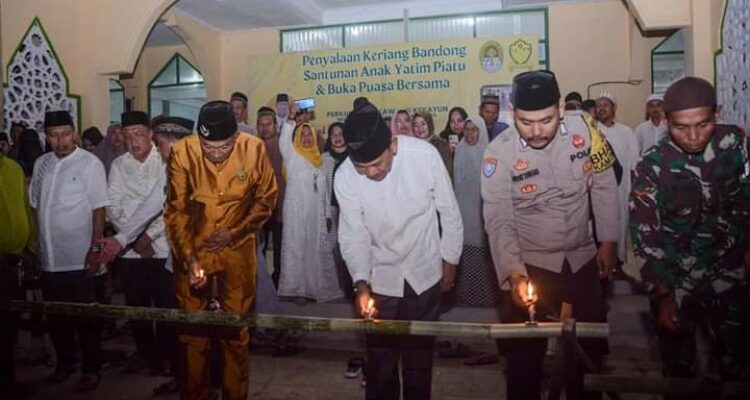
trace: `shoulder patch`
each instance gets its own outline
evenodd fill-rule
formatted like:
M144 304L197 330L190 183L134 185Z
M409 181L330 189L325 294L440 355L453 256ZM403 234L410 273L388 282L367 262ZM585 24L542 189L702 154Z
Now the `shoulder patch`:
M482 172L485 178L489 178L493 176L497 169L498 162L497 158L491 157L487 157L483 159Z

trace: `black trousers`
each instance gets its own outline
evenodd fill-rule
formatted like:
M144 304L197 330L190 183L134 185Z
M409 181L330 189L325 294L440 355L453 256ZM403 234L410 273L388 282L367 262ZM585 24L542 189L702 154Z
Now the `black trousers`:
M539 297L539 301L536 306L538 322L552 321L548 316L560 317L561 303L566 302L572 304L573 318L581 322L606 322L606 309L602 294L596 261L592 259L574 275L566 259L561 273L556 273L540 268L527 265L528 275ZM498 341L498 346L507 359L507 399L512 400L540 399L543 364L547 346L547 339L507 339ZM575 379L566 382L565 389L568 399L601 399L601 393L583 392L583 364L579 362L580 370L574 375ZM514 323L528 321L528 309L515 306L510 299L509 293L505 292L507 297L501 306L501 318L503 323ZM579 341L590 358L599 366L607 350L607 342L603 339L584 339Z
M81 371L85 373L99 373L101 361L101 343L99 322L96 318L74 317L61 315L47 314L48 332L57 356L58 368L70 368L76 363L79 346L82 359ZM94 303L95 278L87 276L84 270L67 272L42 272L42 293L45 301L58 301L78 303ZM78 345L76 345L76 332L78 336Z
M366 335L367 354L366 373L367 378L366 393L366 400L399 400L401 396L401 382L403 382L403 400L429 400L431 395L431 384L433 360L433 346L434 338L418 336ZM393 297L376 294L372 295L379 312L378 318L397 320L414 320L433 321L437 320L441 293L439 283L419 295L406 283L403 298ZM402 376L399 378L399 360L402 367Z
M116 260L118 271L121 277L126 303L129 306L167 308L176 308L176 298L173 274L165 268L166 259L140 259L120 258ZM161 369L168 363L173 369L176 364L177 338L176 328L173 324L165 323L155 323L151 321L130 321L134 338L139 355L147 360L152 368Z
M15 378L15 369L13 357L13 351L17 336L20 314L16 312L0 311L0 393L12 393L14 387L16 383ZM18 267L19 257L14 255L0 255L0 301L13 300L19 300L23 299L23 292L19 284L18 275Z
M266 240L265 239L264 253L269 242L273 241L273 261L274 267L272 275L272 279L276 288L278 288L281 269L281 253L282 243L283 223L276 221L274 216L264 224L263 229Z

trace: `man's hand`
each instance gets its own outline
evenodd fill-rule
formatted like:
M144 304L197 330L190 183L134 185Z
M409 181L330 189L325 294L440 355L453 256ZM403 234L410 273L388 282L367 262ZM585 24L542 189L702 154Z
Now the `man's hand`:
M529 281L528 277L520 275L514 275L509 278L509 280L511 287L511 298L513 303L517 306L523 308L527 308L538 300L537 290L534 290L530 299L528 296L528 287Z
M113 261L117 256L123 249L119 242L113 237L108 237L100 240L96 243L102 247L99 257L100 263L107 264Z
M146 233L141 234L133 245L133 250L145 259L153 258L155 254L152 244L152 240Z
M443 260L442 271L441 289L443 292L447 292L451 290L455 285L456 265L447 262L447 261Z
M99 258L100 253L89 250L86 255L85 261L86 273L87 277L94 277L99 270L101 265L100 262L100 256Z
M608 280L611 279L612 273L615 271L618 264L617 247L617 242L602 242L597 250L596 261L598 267L600 279L604 279Z
M185 266L188 272L189 276L189 282L191 286L196 289L199 289L205 286L207 282L207 278L204 272L200 267L199 263L196 259L191 257L185 262Z
M378 313L377 308L373 305L371 308L369 307L372 296L369 286L363 281L357 283L356 289L357 293L356 300L355 304L357 308L357 312L364 318L375 318Z
M220 228L214 232L211 236L203 240L203 246L208 251L212 253L216 253L220 251L229 245L231 241L231 236L229 232L226 228Z
M675 332L679 329L678 309L678 305L673 296L662 299L658 306L658 316L657 321L658 325L666 329L671 332Z

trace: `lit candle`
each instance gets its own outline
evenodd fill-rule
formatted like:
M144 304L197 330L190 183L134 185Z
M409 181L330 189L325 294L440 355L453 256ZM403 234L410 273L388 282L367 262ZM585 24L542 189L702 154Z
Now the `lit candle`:
M533 287L530 281L527 284L527 294L526 292L528 305L529 320L525 323L528 325L536 325L535 315L536 311L535 310L535 306L533 302L534 298L534 292Z
M198 278L202 278L201 279L205 276L205 271L203 269L199 269L198 274Z
M533 299L533 287L530 281L529 281L527 285L527 301L532 301Z
M372 316L374 312L374 300L375 299L371 298L368 301L367 306L365 310L365 319L368 320L372 320Z

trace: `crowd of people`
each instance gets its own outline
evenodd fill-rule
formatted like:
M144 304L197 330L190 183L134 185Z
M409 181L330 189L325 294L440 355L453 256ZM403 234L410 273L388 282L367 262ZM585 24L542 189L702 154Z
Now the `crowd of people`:
M535 304L540 322L559 318L563 307L578 321L605 322L607 309L601 283L628 261L637 263L649 290L666 376L689 377L699 372L735 379L748 379L749 302L747 285L750 164L746 134L736 126L717 124L718 106L712 85L698 78L685 78L645 101L645 121L634 130L616 120L618 101L610 92L585 101L575 91L562 98L555 75L547 70L519 74L513 80L511 121L500 121L500 98L492 94L482 95L476 115L457 105L449 111L444 129L438 133L431 113L402 109L385 118L366 97L356 98L347 119L316 129L313 110L299 109L286 93L277 95L275 104L257 109L254 126L248 125L248 97L237 91L226 101L211 101L202 107L197 121L128 110L104 135L93 126L79 136L68 111L46 112L43 133L13 122L9 136L0 133L0 215L7 224L0 232L1 280L5 299L22 298L16 267L31 272L36 261L44 301L107 302L114 275L128 305L193 310L219 309L240 314L281 312L280 297L300 305L349 298L362 318L438 320L441 299L449 292L458 306L500 307L502 322L526 322L529 305ZM180 393L185 400L211 397L212 351L220 353L220 385L223 399L245 399L248 391L248 328L208 332L204 327L130 321L136 350L124 370L171 377L154 394ZM429 399L432 374L433 338L366 335L366 399ZM94 391L101 381L101 320L49 315L46 326L56 354L56 370L46 379L50 385L65 381L81 367L77 391ZM528 339L497 342L500 353L507 358L507 391L509 399L536 399L540 396L546 340ZM12 354L18 315L5 313L2 340L3 388L15 386ZM708 347L718 363L712 371L696 371L700 334L704 328L711 331ZM281 356L296 353L287 332L257 330L252 336L269 337ZM599 394L584 391L581 369L567 385L568 398L597 398ZM581 345L598 366L607 352L606 340L587 340ZM495 363L498 358L486 355L473 363ZM628 249L633 247L636 260L628 260Z

